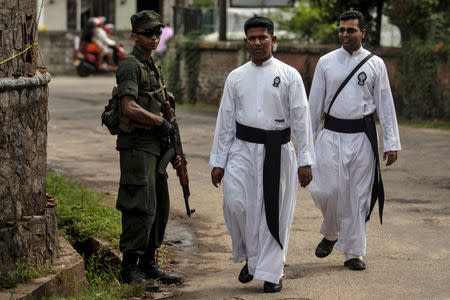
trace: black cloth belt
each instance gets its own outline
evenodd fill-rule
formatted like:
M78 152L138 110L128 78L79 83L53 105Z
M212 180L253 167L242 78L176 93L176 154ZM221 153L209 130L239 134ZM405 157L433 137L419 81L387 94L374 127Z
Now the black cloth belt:
M263 190L266 218L266 219L270 233L282 249L283 247L279 237L279 193L280 175L281 153L281 145L290 142L290 127L283 130L264 130L257 128L246 126L236 122L236 138L244 141L253 143L264 144L266 150L263 169Z
M382 219L384 204L384 189L381 175L376 128L373 113L361 119L342 119L336 118L328 114L325 114L325 119L324 128L332 131L346 133L352 133L365 132L371 144L375 159L375 166L370 208L369 212L366 218L366 223L369 219L378 198L379 201L378 205L379 209L380 224L382 223Z

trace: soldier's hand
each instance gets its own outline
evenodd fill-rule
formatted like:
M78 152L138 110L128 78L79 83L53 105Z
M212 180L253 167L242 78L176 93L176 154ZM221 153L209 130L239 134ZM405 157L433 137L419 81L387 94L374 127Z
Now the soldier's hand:
M300 185L304 188L305 187L311 182L312 178L312 173L311 166L307 165L309 166L300 166L298 169L298 176Z
M170 122L165 119L164 119L162 123L161 122L159 129L160 127L160 132L162 136L169 136L173 134L175 129L173 127Z
M212 184L216 187L218 187L220 184L224 175L224 168L214 167L211 172L211 174Z
M187 165L187 163L188 163L186 159L184 160L180 157L182 156L177 155L172 161L172 165L174 169L176 169L180 167L184 164Z
M397 151L388 151L383 153L383 161L386 161L386 166L389 166L393 164L397 159ZM386 160L387 158L387 162Z

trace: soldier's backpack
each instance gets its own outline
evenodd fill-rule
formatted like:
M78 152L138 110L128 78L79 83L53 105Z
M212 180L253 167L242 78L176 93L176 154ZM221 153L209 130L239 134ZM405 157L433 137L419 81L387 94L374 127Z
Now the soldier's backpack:
M118 92L117 86L115 86L112 91L112 98L108 100L108 102L104 109L102 113L101 118L102 125L106 126L112 135L116 135L120 132L126 133L130 133L136 128L146 129L149 130L155 127L151 125L142 124L135 122L124 116L121 114L120 100L117 96Z
M111 134L114 135L118 134L120 131L120 111L119 104L120 106L119 100L116 95L117 95L117 86L115 86L112 91L112 98L108 100L108 102L104 109L102 113L101 118L102 125L105 125L108 129Z

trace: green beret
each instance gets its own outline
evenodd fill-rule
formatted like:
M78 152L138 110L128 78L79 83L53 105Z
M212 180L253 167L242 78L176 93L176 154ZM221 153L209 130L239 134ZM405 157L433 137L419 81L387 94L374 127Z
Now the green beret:
M157 26L165 27L163 26L165 25L161 23L161 18L159 14L152 10L144 10L132 15L130 18L133 29L137 28L141 28L147 30L148 30Z

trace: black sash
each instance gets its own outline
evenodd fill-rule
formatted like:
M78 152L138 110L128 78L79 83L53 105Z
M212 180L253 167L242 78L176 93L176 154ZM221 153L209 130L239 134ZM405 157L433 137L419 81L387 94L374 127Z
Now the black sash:
M281 152L281 145L290 142L290 127L283 130L264 130L252 127L246 126L236 122L236 138L244 141L253 143L264 144L266 150L263 169L263 190L266 218L269 230L276 241L277 241L281 248L283 248L279 236L279 192L280 174Z
M333 117L329 114L325 114L325 119L324 128L332 131L346 133L350 133L365 132L371 144L375 159L375 166L370 208L369 212L366 218L366 223L370 218L371 213L375 205L377 198L379 199L378 208L379 206L379 211L380 223L382 223L382 217L384 205L384 189L381 175L379 158L378 145L375 122L374 120L373 113L361 119L341 119Z

